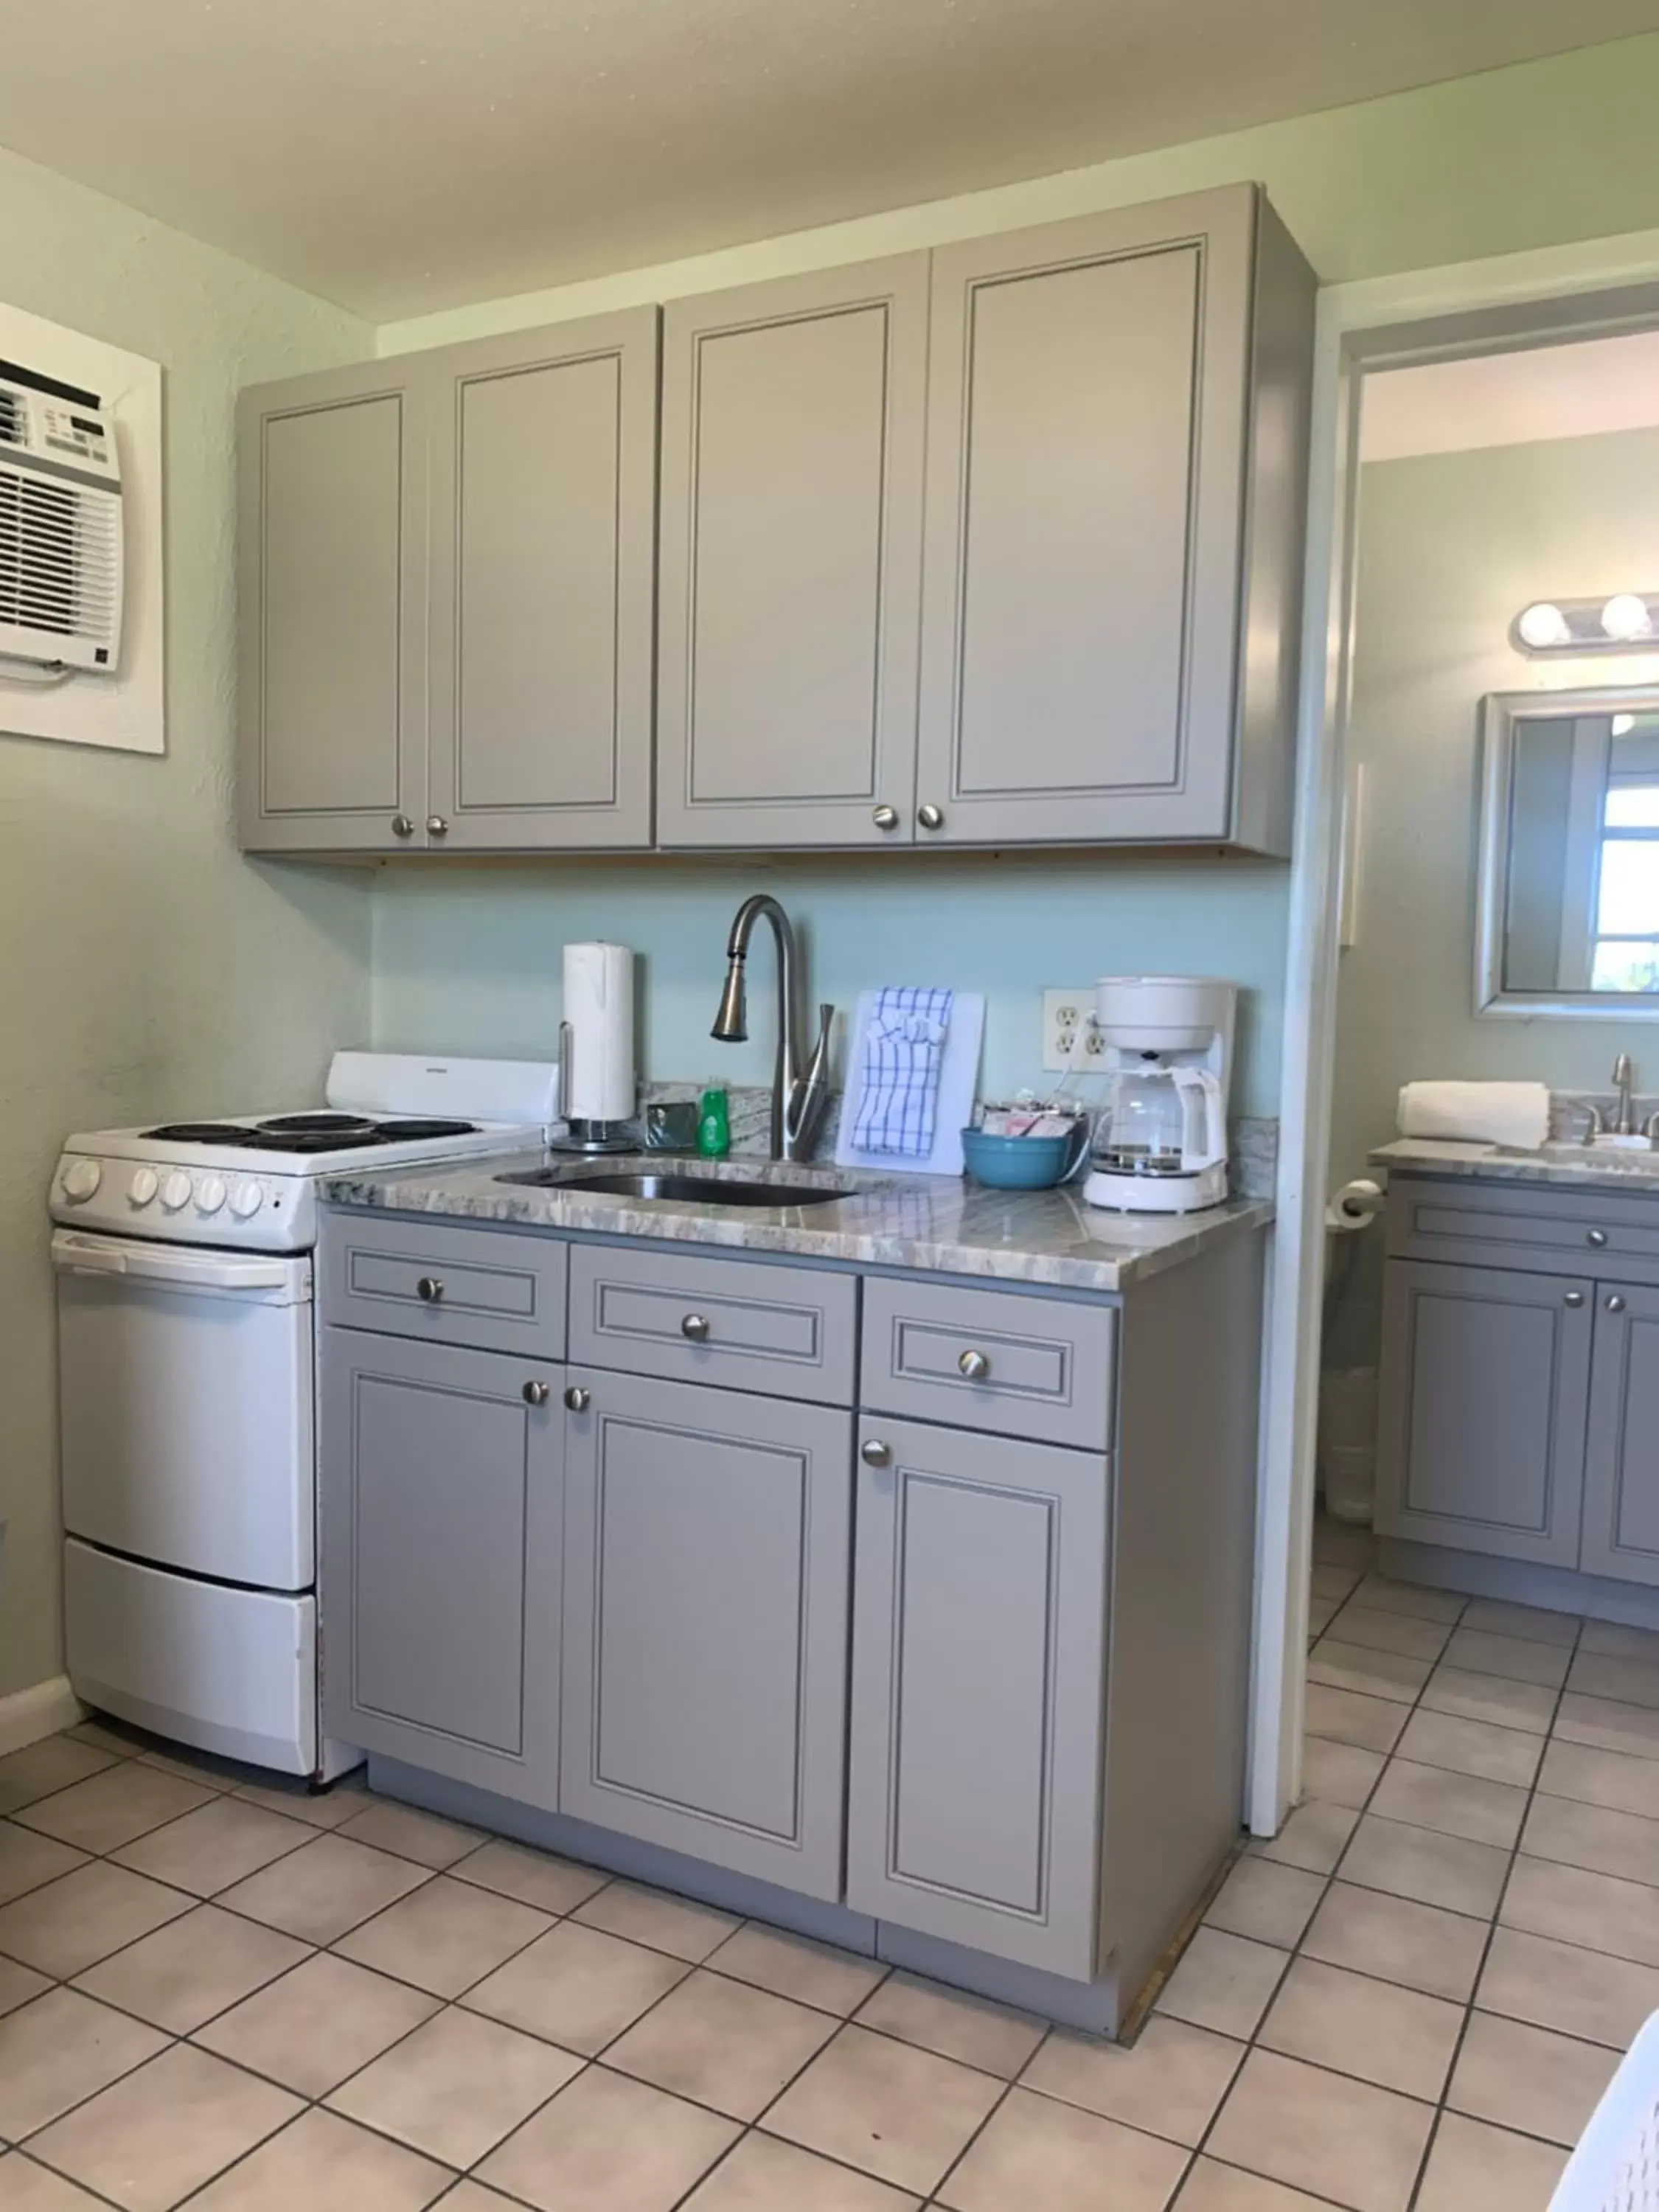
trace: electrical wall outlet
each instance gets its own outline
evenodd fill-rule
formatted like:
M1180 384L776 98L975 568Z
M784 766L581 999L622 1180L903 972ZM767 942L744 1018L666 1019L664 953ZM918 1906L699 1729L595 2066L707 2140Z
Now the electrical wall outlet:
M1042 1068L1047 1072L1062 1072L1070 1065L1079 1071L1097 1061L1102 1045L1094 1026L1094 988L1092 985L1075 987L1050 987L1042 991ZM1079 1030L1083 1031L1082 1042L1078 1042Z

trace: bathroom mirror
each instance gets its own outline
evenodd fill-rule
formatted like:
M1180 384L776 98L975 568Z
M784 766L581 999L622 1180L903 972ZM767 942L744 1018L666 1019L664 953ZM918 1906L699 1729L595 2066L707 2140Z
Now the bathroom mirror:
M1492 1015L1659 1018L1659 687L1491 695L1483 702L1483 772L1476 936L1476 1012Z

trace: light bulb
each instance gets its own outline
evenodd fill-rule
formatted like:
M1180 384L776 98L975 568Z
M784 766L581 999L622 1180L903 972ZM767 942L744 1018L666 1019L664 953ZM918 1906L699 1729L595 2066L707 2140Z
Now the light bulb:
M1628 734L1634 729L1635 719L1633 714L1617 714L1611 718L1610 734L1614 739Z
M1652 624L1647 606L1643 599L1632 593L1620 593L1608 599L1601 610L1601 623L1607 637L1622 641L1644 637L1651 633Z
M1539 649L1561 646L1570 641L1571 629L1561 609L1552 603L1536 603L1527 607L1519 617L1516 628L1522 641L1529 647Z

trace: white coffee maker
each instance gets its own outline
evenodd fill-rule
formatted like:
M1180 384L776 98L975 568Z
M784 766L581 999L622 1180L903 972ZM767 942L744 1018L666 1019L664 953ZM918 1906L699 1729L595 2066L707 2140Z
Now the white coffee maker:
M1100 1047L1098 1066L1109 1076L1108 1097L1096 1128L1084 1199L1093 1206L1132 1212L1182 1213L1218 1205L1228 1196L1226 1120L1237 987L1212 979L1132 976L1100 978L1096 988L1095 1024Z

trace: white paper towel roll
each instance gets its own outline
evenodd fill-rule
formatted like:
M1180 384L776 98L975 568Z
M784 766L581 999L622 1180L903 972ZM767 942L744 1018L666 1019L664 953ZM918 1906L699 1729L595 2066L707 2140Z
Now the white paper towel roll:
M630 948L603 941L565 945L562 957L563 1021L569 1027L565 1046L569 1067L561 1084L569 1119L592 1121L620 1121L633 1117L637 1103L634 1055L634 955Z
M1548 1134L1550 1097L1547 1087L1540 1082L1419 1081L1407 1084L1399 1093L1398 1128L1404 1137L1486 1141L1532 1151L1542 1146Z

